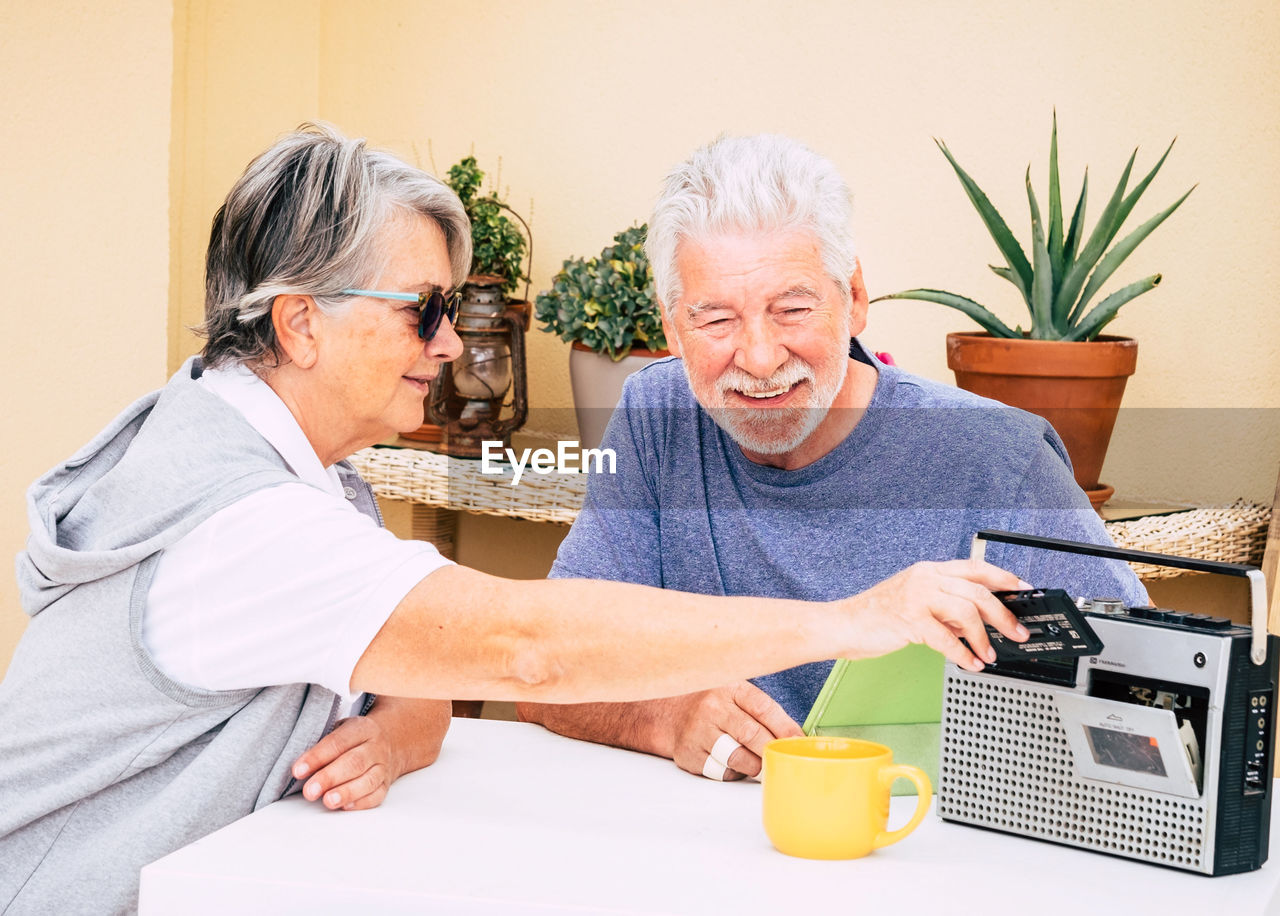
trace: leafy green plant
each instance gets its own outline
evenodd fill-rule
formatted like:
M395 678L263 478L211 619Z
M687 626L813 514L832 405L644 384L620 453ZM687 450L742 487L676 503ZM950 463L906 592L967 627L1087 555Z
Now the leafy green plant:
M652 273L643 246L648 225L640 225L615 234L613 244L591 259L567 259L553 279L553 288L537 295L534 312L544 332L554 333L567 343L579 342L596 352L606 354L616 361L622 359L636 346L658 351L667 347L655 296Z
M502 292L509 294L516 288L518 281L529 279L521 268L526 252L526 240L516 225L503 211L520 218L507 204L498 198L496 191L487 195L479 195L485 173L480 170L475 156L468 156L449 169L446 182L460 198L471 224L473 248L473 257L470 273L474 275L486 274L500 276L503 280Z
M1187 198L1195 186L1110 248L1121 227L1172 149L1172 142L1149 173L1126 193L1137 150L1132 154L1115 189L1087 240L1083 239L1088 180L1086 168L1081 191L1065 234L1058 166L1057 126L1055 113L1050 146L1048 229L1043 225L1028 166L1025 182L1031 217L1032 255L1028 256L985 194L961 167L941 140L934 140L952 166L1004 258L1006 266L988 265L993 272L1012 283L1020 292L1031 315L1030 331L1009 327L984 306L971 299L936 289L914 289L882 296L877 299L913 299L929 301L956 308L972 318L992 336L1010 338L1027 337L1041 340L1092 341L1126 303L1160 284L1161 274L1154 274L1114 291L1086 313L1084 309L1131 252Z

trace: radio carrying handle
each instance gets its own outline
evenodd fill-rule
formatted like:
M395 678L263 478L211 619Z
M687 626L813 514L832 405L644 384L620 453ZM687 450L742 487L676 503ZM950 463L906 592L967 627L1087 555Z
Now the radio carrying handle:
M986 542L997 542L1026 547L1047 549L1076 554L1244 578L1249 581L1250 587L1252 638L1250 656L1255 666L1266 663L1267 612L1266 581L1260 569L1249 565L1179 557L1152 552L1104 546L997 530L980 530L973 536L970 557L979 560L984 559Z

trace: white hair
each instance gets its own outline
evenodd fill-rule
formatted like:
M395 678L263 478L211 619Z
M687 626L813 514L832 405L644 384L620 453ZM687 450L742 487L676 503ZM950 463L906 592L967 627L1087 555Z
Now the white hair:
M676 266L679 244L719 234L800 229L814 233L818 241L825 270L840 290L845 303L850 299L849 279L858 267L850 226L852 208L849 188L831 163L798 142L783 136L765 134L743 137L724 136L699 149L669 174L650 221L646 244L657 293L670 318L683 290Z
M393 221L413 213L435 222L445 237L455 287L467 276L472 254L470 224L458 196L443 182L386 152L368 148L363 139L349 139L327 124L308 123L278 141L249 165L214 218L206 262L205 362L209 367L232 361L253 367L279 357L270 310L277 295L308 293L327 314L341 313L351 302L342 290L371 283L386 264L381 232Z

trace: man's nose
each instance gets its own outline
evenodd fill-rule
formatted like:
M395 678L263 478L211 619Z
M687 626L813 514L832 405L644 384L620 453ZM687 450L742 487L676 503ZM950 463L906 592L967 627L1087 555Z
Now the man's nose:
M449 319L443 318L434 336L423 344L427 358L443 363L454 361L463 353L464 345Z
M734 362L736 366L757 378L768 378L789 359L790 354L769 322L761 317L749 319L743 322L735 348Z

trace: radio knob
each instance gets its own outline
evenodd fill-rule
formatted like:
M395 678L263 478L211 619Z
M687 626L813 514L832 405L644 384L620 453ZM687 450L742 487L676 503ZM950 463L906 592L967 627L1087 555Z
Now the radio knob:
M1201 614L1190 614L1184 622L1189 626L1197 628L1211 630L1221 630L1230 628L1233 624L1228 618L1217 617Z

